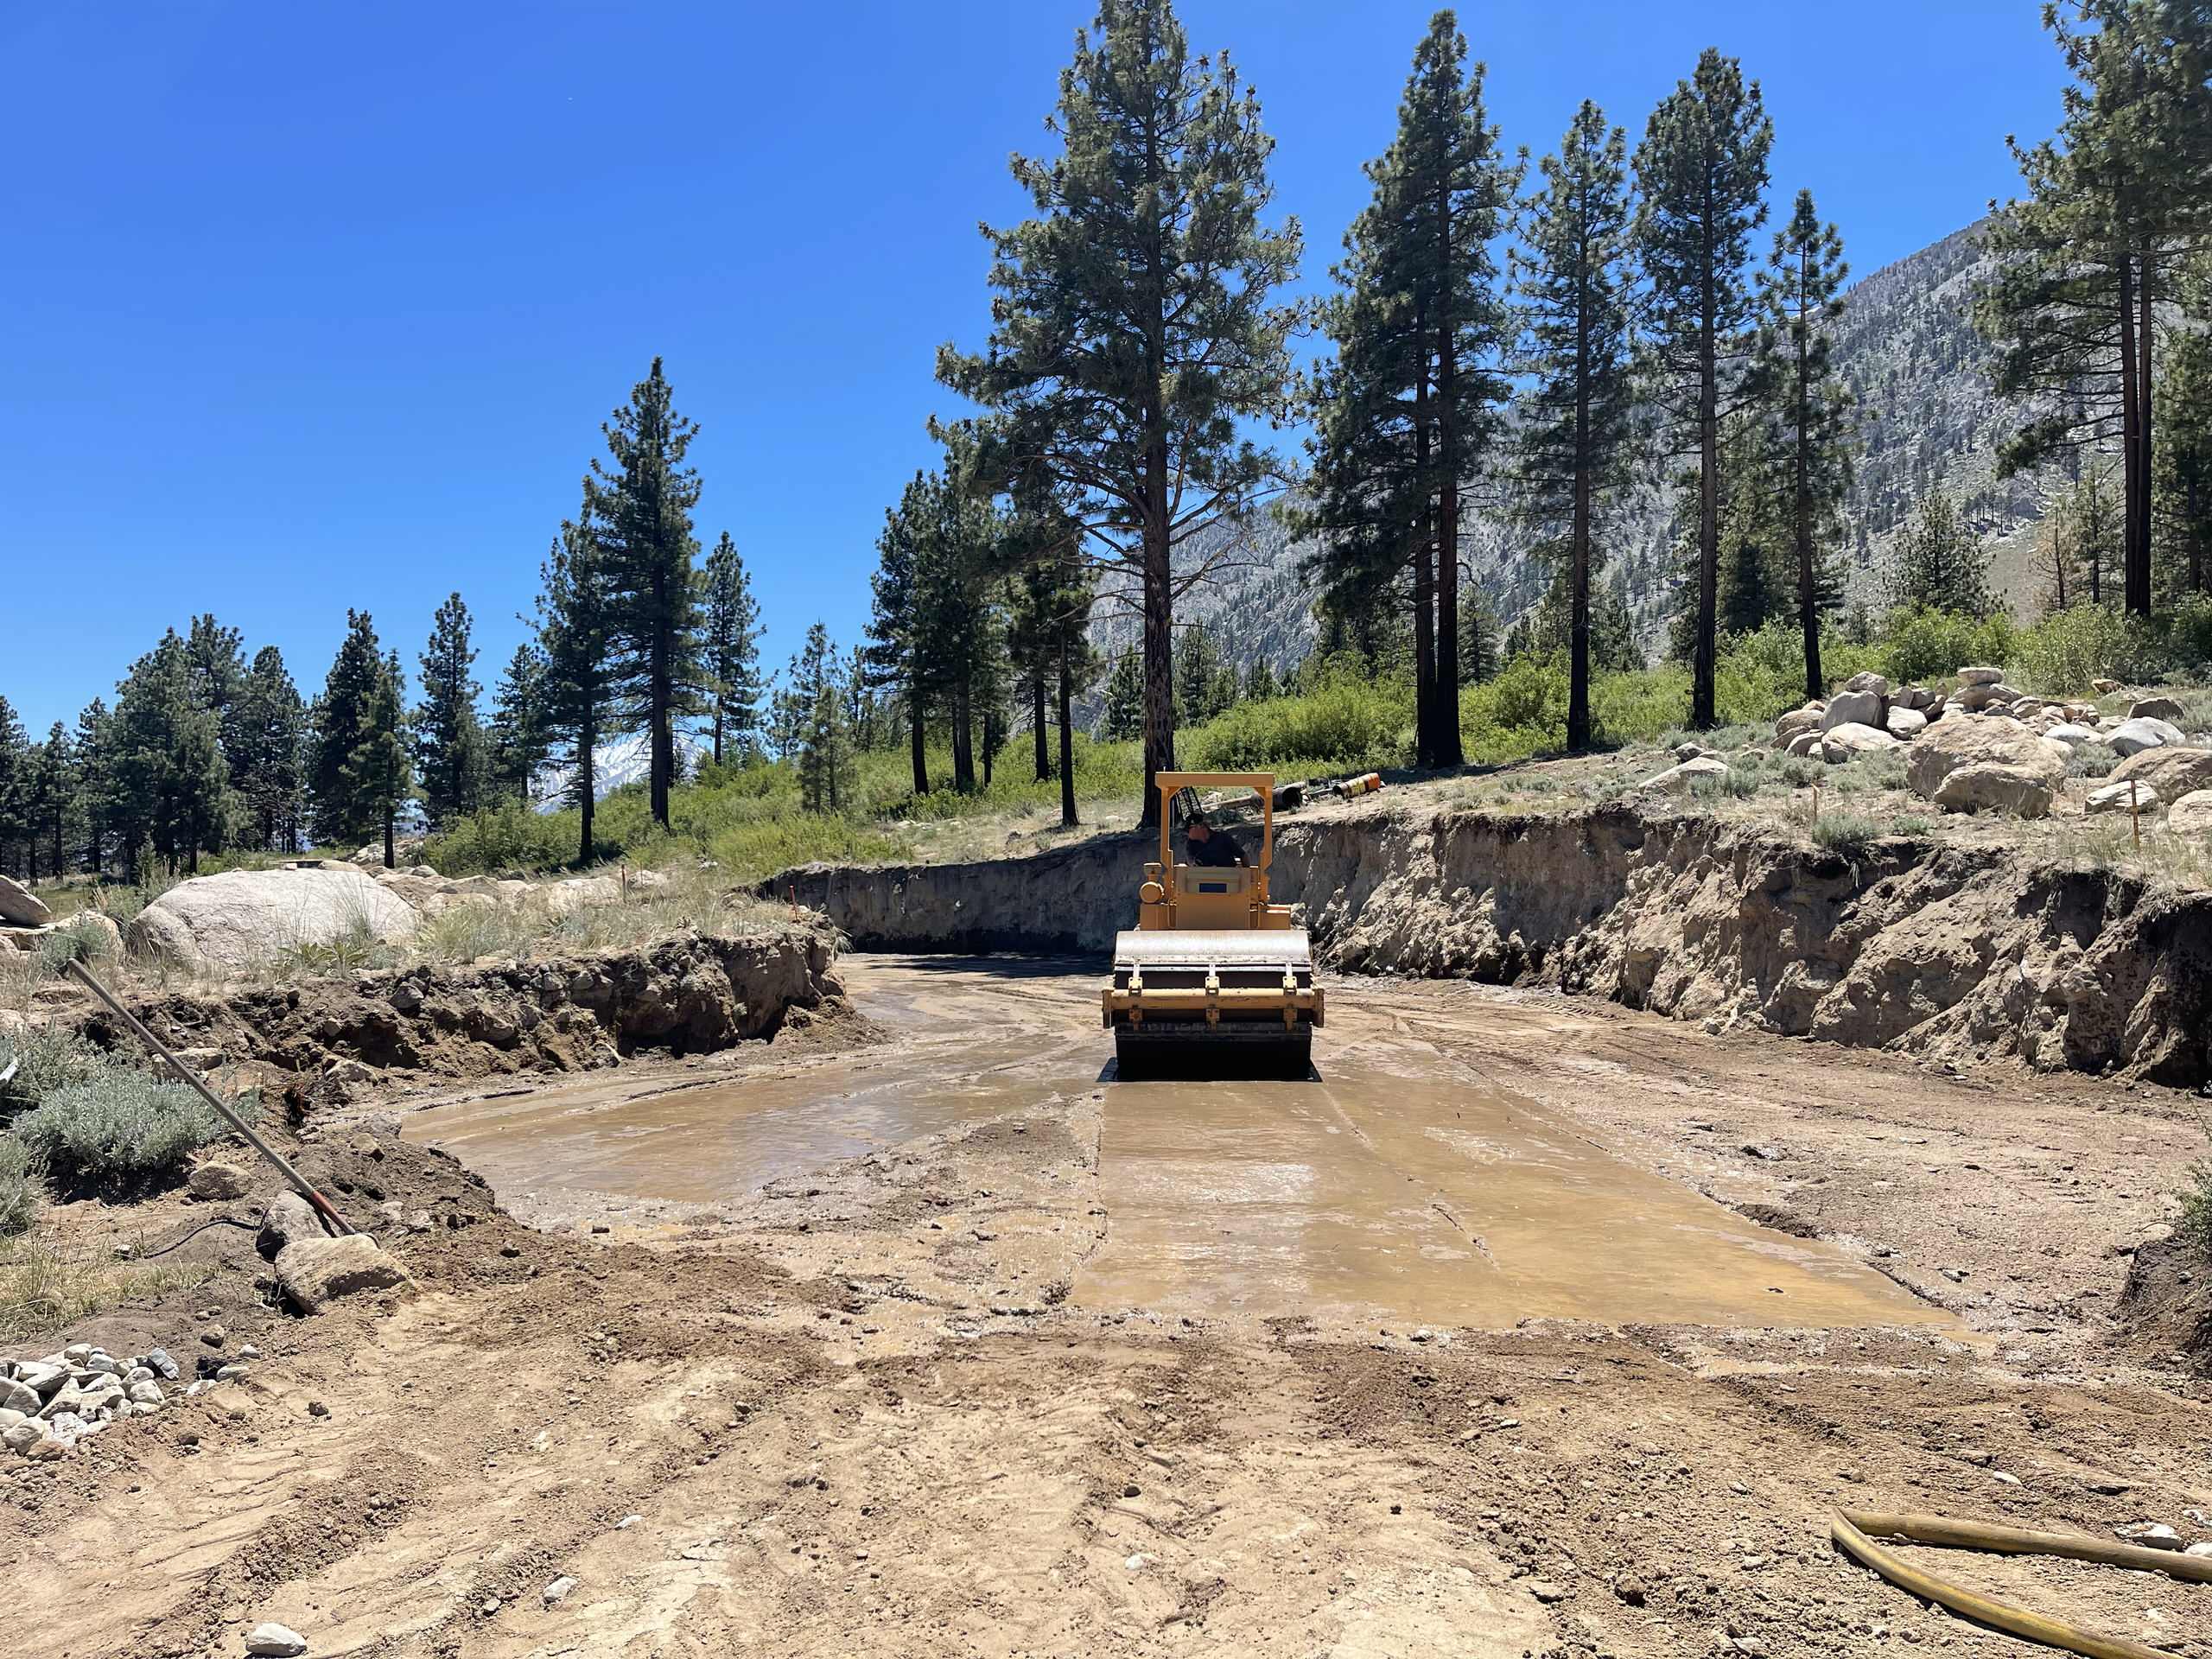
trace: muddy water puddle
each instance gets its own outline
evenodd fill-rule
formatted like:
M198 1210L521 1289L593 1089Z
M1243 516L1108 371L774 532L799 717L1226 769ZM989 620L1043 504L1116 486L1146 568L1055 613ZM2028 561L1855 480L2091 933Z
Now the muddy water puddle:
M995 1116L1036 1100L1043 1091L1016 1050L970 1050L957 1077L944 1076L944 1057L865 1057L858 1064L681 1088L627 1098L594 1099L589 1088L555 1086L541 1093L432 1107L409 1122L408 1139L437 1143L483 1176L502 1194L556 1190L702 1205L740 1203L760 1188L875 1149Z
M1099 1166L1109 1234L1074 1287L1080 1305L1192 1313L1392 1315L1402 1320L1504 1328L1529 1318L1764 1326L1859 1326L1949 1324L1948 1318L1834 1249L1765 1230L1668 1179L1643 1170L1523 1099L1479 1084L1406 1075L1396 1069L1302 1084L1128 1084L1113 1090L1105 1115Z
M1304 1083L1109 1083L1097 1161L1107 1236L1077 1275L1071 1299L1087 1308L1260 1316L1305 1313L1501 1328L1529 1318L1788 1327L1950 1325L1948 1318L1832 1247L1769 1230L1621 1155L1579 1122L1468 1074L1451 1058L1449 1034L1426 1021L1427 1041L1391 1014L1386 989L1351 982L1332 988L1332 1043L1316 1050L1326 1076ZM842 965L858 1007L893 1033L890 1043L700 1085L643 1092L620 1075L569 1080L535 1092L431 1107L409 1120L409 1138L439 1142L530 1211L559 1194L690 1205L737 1205L758 1191L856 1155L1095 1090L1109 1046L1093 1025L1095 981L1080 973L859 957Z

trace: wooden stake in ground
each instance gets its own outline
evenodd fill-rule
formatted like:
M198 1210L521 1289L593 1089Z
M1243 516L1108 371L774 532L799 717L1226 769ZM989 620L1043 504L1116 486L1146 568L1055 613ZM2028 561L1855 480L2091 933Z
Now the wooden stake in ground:
M2132 833L2135 847L2139 849L2140 841L2139 808L2137 782L2133 779L2129 779L2129 796Z

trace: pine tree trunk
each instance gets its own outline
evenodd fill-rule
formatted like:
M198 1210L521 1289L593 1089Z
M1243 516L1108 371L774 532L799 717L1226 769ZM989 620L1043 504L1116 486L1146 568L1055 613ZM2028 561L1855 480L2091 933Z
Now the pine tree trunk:
M1078 823L1073 774L1071 720L1071 672L1069 642L1064 632L1059 643L1056 696L1058 720L1062 827L1075 828Z
M1144 490L1147 505L1142 529L1144 800L1140 822L1142 828L1157 826L1160 807L1155 777L1175 767L1173 635L1169 527L1166 514L1166 458L1165 440L1159 440L1147 453Z
M1034 777L1036 781L1048 780L1052 774L1048 746L1046 677L1041 661L1032 676Z
M712 759L718 767L723 760L725 718L721 698L718 694L715 699L712 736Z
M1708 729L1716 723L1716 665L1719 460L1715 273L1709 257L1704 278L1699 359L1698 410L1700 486L1697 608L1691 725L1697 729Z
M907 695L913 792L918 798L930 793L925 749L925 696L918 677L909 685Z
M1416 764L1424 769L1436 766L1437 736L1434 627L1435 624L1433 550L1434 523L1429 484L1432 460L1429 378L1424 367L1415 391L1416 487L1421 504L1412 527L1413 649L1414 653Z
M577 783L579 789L580 829L579 865L589 864L594 850L594 822L595 809L595 776L594 762L596 737L595 715L588 715L579 725L577 734Z
M1809 322L1801 316L1796 339L1796 429L1794 450L1795 523L1800 613L1808 701L1821 698L1824 687L1820 656L1820 633L1815 566L1809 460ZM1808 282L1807 253L1801 249L1799 296L1802 302Z
M954 770L954 788L960 792L972 792L976 785L974 765L972 721L969 687L964 680L954 685L951 700L951 735Z
M2122 522L2123 603L2129 612L2148 614L2147 580L2139 609L2137 588L2137 502L2145 482L2140 474L2143 413L2139 388L2135 317L2137 288L2133 258L2123 255L2119 268L2120 352L2121 365L2123 486Z
M2130 446L2135 492L2130 501L2127 545L2126 609L2133 613L2149 618L2152 608L2152 516L2151 503L2153 453L2153 355L2155 339L2153 252L2145 251L2137 297L2137 413L2135 434Z
M1458 567L1460 455L1454 398L1457 369L1456 351L1448 306L1436 329L1439 474L1437 492L1434 650L1432 693L1434 705L1432 765L1454 768L1465 763L1459 718L1458 633L1459 630ZM1439 270L1449 284L1453 258L1451 206L1440 174L1439 228Z
M1591 527L1594 457L1591 454L1588 317L1589 297L1587 281L1578 281L1575 361L1575 468L1570 536L1572 566L1570 582L1570 683L1567 726L1567 747L1571 753L1588 748L1592 737L1589 699Z
M383 867L388 870L396 868L395 824L396 813L388 800L383 813ZM194 865L196 870L196 849Z

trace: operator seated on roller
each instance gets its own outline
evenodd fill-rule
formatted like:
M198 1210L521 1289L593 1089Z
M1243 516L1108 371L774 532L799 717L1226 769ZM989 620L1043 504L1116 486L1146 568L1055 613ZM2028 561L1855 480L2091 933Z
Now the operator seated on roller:
M1241 848L1227 831L1213 828L1202 813L1193 813L1185 823L1185 858L1189 866L1198 868L1229 868L1243 866L1247 861Z

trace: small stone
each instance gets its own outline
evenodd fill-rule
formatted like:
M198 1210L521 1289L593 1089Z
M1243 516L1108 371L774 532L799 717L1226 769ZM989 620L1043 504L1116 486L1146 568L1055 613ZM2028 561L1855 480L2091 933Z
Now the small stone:
M637 1524L642 1520L642 1516L636 1514L632 1514L625 1516L616 1523L615 1530L626 1530Z
M57 1459L65 1454L70 1443L67 1440L54 1433L46 1433L22 1448L24 1455L35 1461L50 1461Z
M249 1343L241 1345L236 1351L236 1357L241 1361L248 1361L256 1360L261 1357L261 1351L254 1344Z
M321 1399L310 1399L306 1408L310 1416L317 1418L327 1418L330 1414L330 1408Z
M2212 1541L2201 1541L2190 1544L2182 1553L2185 1555L2202 1559L2212 1558Z
M1533 1597L1540 1602L1548 1605L1557 1603L1565 1599L1568 1592L1549 1580L1535 1579L1528 1581L1526 1587Z
M221 1325L213 1325L201 1333L200 1339L203 1344L210 1347L219 1349L224 1346L227 1339L226 1332Z
M4 1445L9 1451L29 1456L33 1446L48 1436L44 1425L34 1420L25 1418L0 1431L0 1445Z
M295 1659L308 1651L308 1643L298 1632L281 1624L265 1622L253 1627L245 1637L245 1652L260 1659Z
M149 1351L145 1357L147 1365L163 1380L175 1381L180 1376L179 1369L174 1359L162 1349L156 1348Z
M129 1400L134 1404L159 1408L163 1402L163 1396L158 1384L150 1380L130 1384L127 1393Z
M556 1578L544 1586L541 1595L545 1605L550 1607L563 1602L575 1586L577 1581L569 1575L563 1575Z
M188 1192L192 1198L204 1201L226 1201L243 1198L250 1191L250 1179L245 1171L234 1163L210 1160L194 1167L188 1181Z
M2181 1540L2174 1529L2164 1523L2139 1523L2116 1529L2115 1535L2129 1543L2145 1548L2177 1551L2182 1548Z
M2018 1477L2004 1471L1992 1471L1992 1478L1999 1483L2018 1487L2021 1483Z

